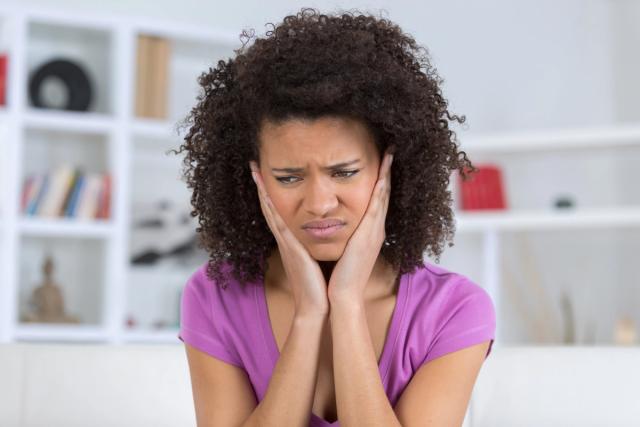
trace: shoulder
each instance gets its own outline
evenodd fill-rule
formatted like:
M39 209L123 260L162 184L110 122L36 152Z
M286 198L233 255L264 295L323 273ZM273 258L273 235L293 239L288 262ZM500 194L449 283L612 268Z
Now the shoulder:
M491 296L483 287L464 275L424 261L424 264L413 273L412 282L412 298L415 304L420 304L424 310L427 306L431 315L436 314L440 317L448 317L454 314L461 307L477 307L481 306L485 309L489 309L487 314L493 314L493 304Z
M237 349L237 341L242 339L243 335L241 325L248 323L244 320L255 311L250 286L245 286L235 281L230 281L226 289L222 289L216 281L210 278L207 273L208 265L206 261L190 275L184 287L181 299L180 322L180 331L179 338L185 342L217 358L237 366L242 366L242 361Z
M214 304L218 301L231 304L236 303L241 303L246 299L253 295L253 287L254 283L241 283L235 280L231 275L231 266L227 263L224 264L222 270L228 281L228 285L224 288L212 278L210 278L207 272L208 266L208 262L204 262L191 274L184 286L184 292L192 295L202 302L206 301L210 304Z
M412 296L414 300L414 316L427 336L431 337L431 342L427 346L427 355L423 363L447 353L484 341L494 339L496 322L495 308L490 294L481 286L466 276L426 262L424 266L414 273L412 285Z
M216 327L222 333L235 333L236 325L245 324L246 320L255 317L255 287L258 283L241 283L235 280L231 276L227 276L228 283L224 290L207 272L208 265L206 261L194 271L188 279L183 289L181 307L182 319L192 324L206 322ZM229 267L226 263L223 270L224 275L229 275Z

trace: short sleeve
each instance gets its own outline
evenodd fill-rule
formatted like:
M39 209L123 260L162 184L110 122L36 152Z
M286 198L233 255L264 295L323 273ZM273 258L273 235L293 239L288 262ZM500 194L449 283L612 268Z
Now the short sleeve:
M239 367L244 366L234 351L227 346L220 331L220 323L225 321L220 318L222 311L215 310L214 299L217 295L214 282L208 279L202 267L190 277L183 289L180 307L180 330L178 336L180 340L218 359Z
M446 300L441 307L443 323L433 341L422 364L449 353L490 340L485 360L491 352L495 336L495 309L491 298L487 291L475 283L465 279L457 283Z

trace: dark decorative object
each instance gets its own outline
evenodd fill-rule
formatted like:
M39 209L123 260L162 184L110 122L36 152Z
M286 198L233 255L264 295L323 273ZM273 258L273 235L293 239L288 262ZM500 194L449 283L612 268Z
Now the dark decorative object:
M561 196L555 199L554 205L556 209L568 209L573 208L575 203L573 199L569 196Z
M58 58L49 61L39 66L32 74L29 79L29 97L34 106L39 108L58 109L72 111L87 111L92 101L92 86L87 73L79 64L66 59Z
M151 265L168 258L187 260L197 255L198 251L197 243L197 236L194 222L190 216L187 208L168 200L159 200L147 206L140 205L134 210L131 246L131 263L135 265Z

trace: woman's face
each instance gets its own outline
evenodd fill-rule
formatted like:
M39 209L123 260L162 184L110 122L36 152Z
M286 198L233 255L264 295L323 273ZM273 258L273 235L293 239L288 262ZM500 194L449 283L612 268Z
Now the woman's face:
M259 133L260 145L260 170L267 191L277 211L289 228L314 259L321 261L335 261L340 258L350 237L356 229L366 210L377 179L381 160L372 135L363 123L352 119L331 117L325 117L312 121L290 120L278 125L265 121ZM326 229L322 232L317 228L308 228L308 222L336 219L345 225Z

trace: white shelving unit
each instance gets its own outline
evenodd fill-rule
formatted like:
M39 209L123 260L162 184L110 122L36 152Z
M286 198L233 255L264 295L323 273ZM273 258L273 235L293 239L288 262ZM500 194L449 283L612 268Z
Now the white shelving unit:
M0 7L0 45L9 46L9 92L7 108L0 109L0 160L2 185L0 215L0 342L19 340L44 340L122 342L177 342L177 328L125 328L125 318L133 312L147 324L159 317L176 320L178 295L167 296L183 285L190 271L161 267L133 267L129 260L132 212L141 198L166 196L188 204L187 188L176 180L180 158L168 159L163 153L170 148L176 148L181 138L173 134L174 120L184 116L195 101L196 76L240 46L237 35L207 29L115 16L70 15L56 11ZM457 239L470 239L444 252L442 264L475 278L493 297L498 313L497 346L509 335L503 328L511 322L505 309L512 308L505 275L506 256L515 250L511 237L525 234L553 240L542 241L550 250L577 236L570 234L577 229L584 236L623 232L630 241L620 247L634 249L635 235L640 229L640 191L632 185L632 166L640 159L640 124L608 127L538 131L473 136L458 131L459 138L474 164L499 163L504 169L508 211L495 212L457 212ZM102 161L114 178L111 220L87 222L24 218L19 208L22 181L31 159L31 150L43 150L41 139L68 149L75 147L76 140L56 141L55 134L78 137L93 147L84 147L83 158ZM26 93L28 69L60 46L63 53L83 52L105 79L98 83L99 102L95 112L79 113L36 110L28 105ZM65 288L70 293L68 311L88 319L82 326L21 324L17 319L25 296L39 276L42 251L48 245L64 250L77 264L94 265L93 270L74 272L72 263L65 266ZM134 116L135 50L137 34L154 34L172 40L170 121L139 119ZM570 194L577 204L574 209L561 211L553 208L553 200L560 194ZM639 288L638 277L617 271L615 280ZM96 44L96 50L74 46L81 40ZM146 186L143 181L161 179L165 185ZM640 301L627 298L636 312L640 312ZM472 267L475 262L480 268L474 272ZM570 264L573 270L582 265Z
M558 235L567 242L578 241L579 237L600 233L619 233L612 238L626 238L629 247L635 247L635 259L640 253L639 237L640 225L640 191L633 184L633 170L624 166L640 160L640 125L626 123L615 126L552 130L542 130L461 136L462 148L476 165L486 163L501 165L508 209L472 212L456 211L457 234L462 235L480 235L481 273L475 275L492 296L498 313L497 342L503 341L503 329L512 319L499 316L511 302L504 298L505 252L513 249L513 241L508 248L504 242L513 236ZM636 314L635 324L640 326L640 294L633 290L626 314ZM552 208L554 197L569 194L576 205L568 209ZM630 273L621 282L629 289L640 289L640 275ZM562 261L572 270L579 270L586 266L571 263L570 259L552 259L560 270ZM558 178L572 174L577 177L573 182L559 184ZM634 267L633 254L626 253L629 272ZM592 337L590 344L611 344L604 337L599 340ZM539 178L539 185L531 186L533 175L526 174L533 170ZM605 182L602 186L588 185L590 181ZM532 196L519 197L516 188ZM593 304L592 310L602 310L602 304ZM592 328L602 320L592 320ZM465 269L461 262L459 269ZM540 245L543 253L545 245ZM534 276L543 274L538 271Z
M118 343L133 342L179 342L177 336L179 291L190 272L191 265L168 276L165 268L137 267L130 262L130 243L132 236L132 210L147 194L139 190L146 184L134 180L160 180L157 194L183 204L188 202L186 185L178 179L181 157L165 155L166 150L178 147L182 139L173 130L176 122L188 113L198 93L197 77L218 61L230 57L241 44L237 34L164 22L119 16L70 14L63 11L4 6L0 7L0 47L5 46L9 57L7 106L0 107L1 176L0 214L0 343L18 340L92 341ZM23 181L28 174L67 161L97 172L110 172L113 179L111 215L108 220L82 220L29 217L22 214L20 204ZM29 72L42 62L58 55L80 60L93 79L94 103L87 113L37 109L30 105L26 88ZM168 120L139 118L134 115L136 54L138 34L166 37L171 43ZM42 279L42 262L45 251L52 251L56 260L53 279L63 288L66 312L82 319L82 324L43 324L21 322L20 317L26 306L26 299ZM136 328L128 328L125 321L130 314L139 320ZM164 327L150 325L156 319L164 321Z

